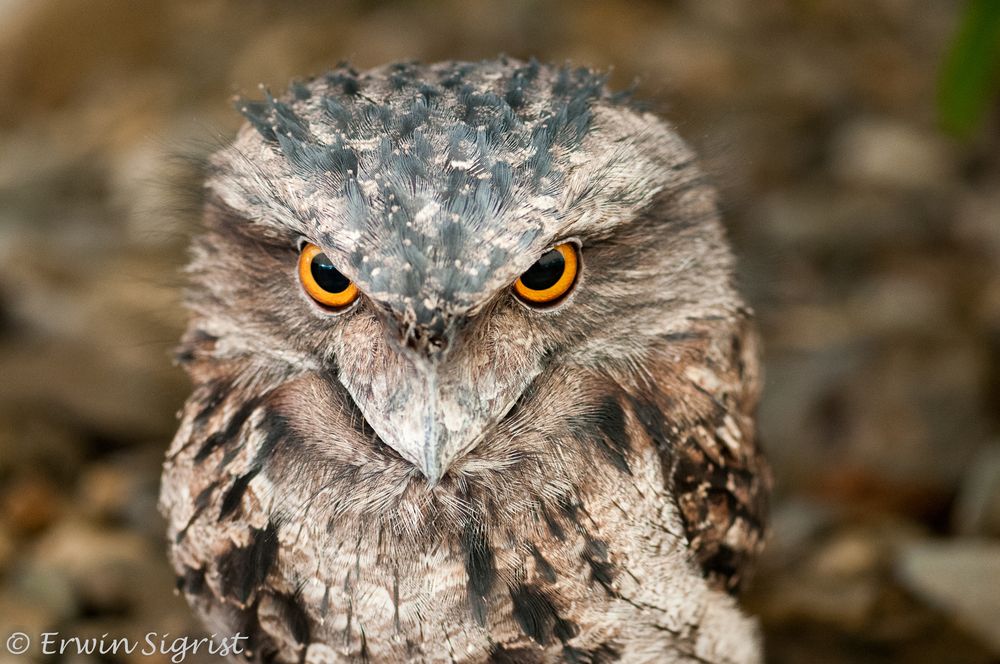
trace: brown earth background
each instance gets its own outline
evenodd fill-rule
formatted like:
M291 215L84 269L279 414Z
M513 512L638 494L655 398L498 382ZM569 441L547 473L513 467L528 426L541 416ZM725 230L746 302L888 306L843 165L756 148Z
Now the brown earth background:
M478 59L503 54L610 68L618 88L638 81L638 96L652 102L697 149L721 190L727 223L740 258L743 287L760 316L766 343L767 387L760 412L761 432L775 467L774 533L745 604L762 622L772 662L1000 662L1000 116L994 109L974 137L961 143L938 130L934 96L941 65L961 13L959 2L911 0L677 0L672 2L483 0L349 2L0 0L0 642L14 629L86 636L198 633L165 562L164 525L155 508L159 464L187 390L186 379L169 358L184 321L177 289L192 217L186 199L194 171L179 155L202 155L239 126L230 95L283 89L291 78L317 73L345 58L362 68L397 59ZM116 658L54 657L49 662L166 662L136 655ZM0 664L40 658L8 656L0 644Z

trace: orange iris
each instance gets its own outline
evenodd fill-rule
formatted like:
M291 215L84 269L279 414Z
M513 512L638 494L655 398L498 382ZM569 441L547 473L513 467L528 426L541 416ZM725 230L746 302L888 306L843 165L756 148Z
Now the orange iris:
M302 248L298 263L298 272L299 278L307 294L318 303L330 309L342 309L353 303L359 297L359 291L356 285L336 269L322 249L316 245L309 243Z
M526 303L537 306L549 305L560 301L571 289L575 283L579 268L578 250L575 244L565 243L556 246L546 253L518 278L513 287L515 294Z

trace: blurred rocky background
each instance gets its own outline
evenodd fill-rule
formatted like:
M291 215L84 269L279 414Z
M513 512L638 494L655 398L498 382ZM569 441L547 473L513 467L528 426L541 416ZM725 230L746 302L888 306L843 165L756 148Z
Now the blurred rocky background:
M761 409L761 431L777 476L773 537L745 604L760 617L773 662L1000 662L1000 117L994 107L961 141L940 131L937 85L965 5L957 0L678 0L671 1L481 0L311 2L119 0L0 0L0 637L16 628L79 635L198 632L166 567L161 522L155 508L159 465L188 385L169 357L184 321L177 290L196 198L196 159L233 133L240 120L229 104L232 93L257 94L258 83L282 91L290 78L318 72L345 58L362 68L397 59L478 59L502 53L609 68L619 88L638 81L638 94L674 121L720 186L729 227L742 261L742 282L761 319L766 342L767 389ZM94 659L73 656L48 661L152 661L138 656Z

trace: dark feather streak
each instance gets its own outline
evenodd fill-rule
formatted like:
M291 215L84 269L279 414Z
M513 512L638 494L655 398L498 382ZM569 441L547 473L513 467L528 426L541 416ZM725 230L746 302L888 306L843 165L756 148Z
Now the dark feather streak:
M235 512L236 508L240 505L243 496L252 480L260 472L260 466L252 468L246 473L236 479L224 495L222 500L218 519L221 521Z
M525 584L515 587L510 591L513 608L513 616L525 634L539 644L544 645L549 641L549 637L554 635L562 644L577 635L579 627L571 621L561 617L553 601L549 595L534 585Z
M256 409L261 401L261 396L249 400L238 409L231 418L224 429L213 433L207 437L194 457L195 462L201 462L208 458L216 449L234 439L248 419Z
M616 592L612 586L616 571L609 558L607 544L600 540L588 538L585 543L582 557L589 567L591 582L596 582L610 595L615 596Z
M280 616L288 627L289 632L298 644L307 645L310 641L310 621L297 596L281 594L275 594L271 597L275 602Z
M478 624L486 625L487 604L486 599L495 582L496 571L493 551L481 528L476 521L469 519L464 528L461 541L465 554L465 565L467 576L467 591L470 607Z
M494 644L491 648L487 664L540 664L545 661L542 653L539 648L518 647L505 647L499 644Z
M588 442L608 461L623 473L631 474L627 455L631 445L626 428L626 422L624 410L616 395L608 395L598 408L582 417L570 421L571 428L579 438Z
M224 593L228 596L244 604L248 601L254 591L265 581L277 559L278 547L278 535L276 526L271 521L265 529L252 529L249 545L234 548L219 557L217 563Z

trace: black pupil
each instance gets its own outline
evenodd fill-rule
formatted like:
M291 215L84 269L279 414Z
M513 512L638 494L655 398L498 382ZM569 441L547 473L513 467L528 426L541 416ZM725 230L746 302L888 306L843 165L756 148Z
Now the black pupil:
M532 290L545 290L555 285L563 275L565 268L565 259L560 251L552 250L545 254L530 268L520 277L523 285Z
M345 291L350 285L350 281L341 273L336 269L325 254L322 253L317 255L312 259L310 267L311 274L317 285L325 291L336 294Z

